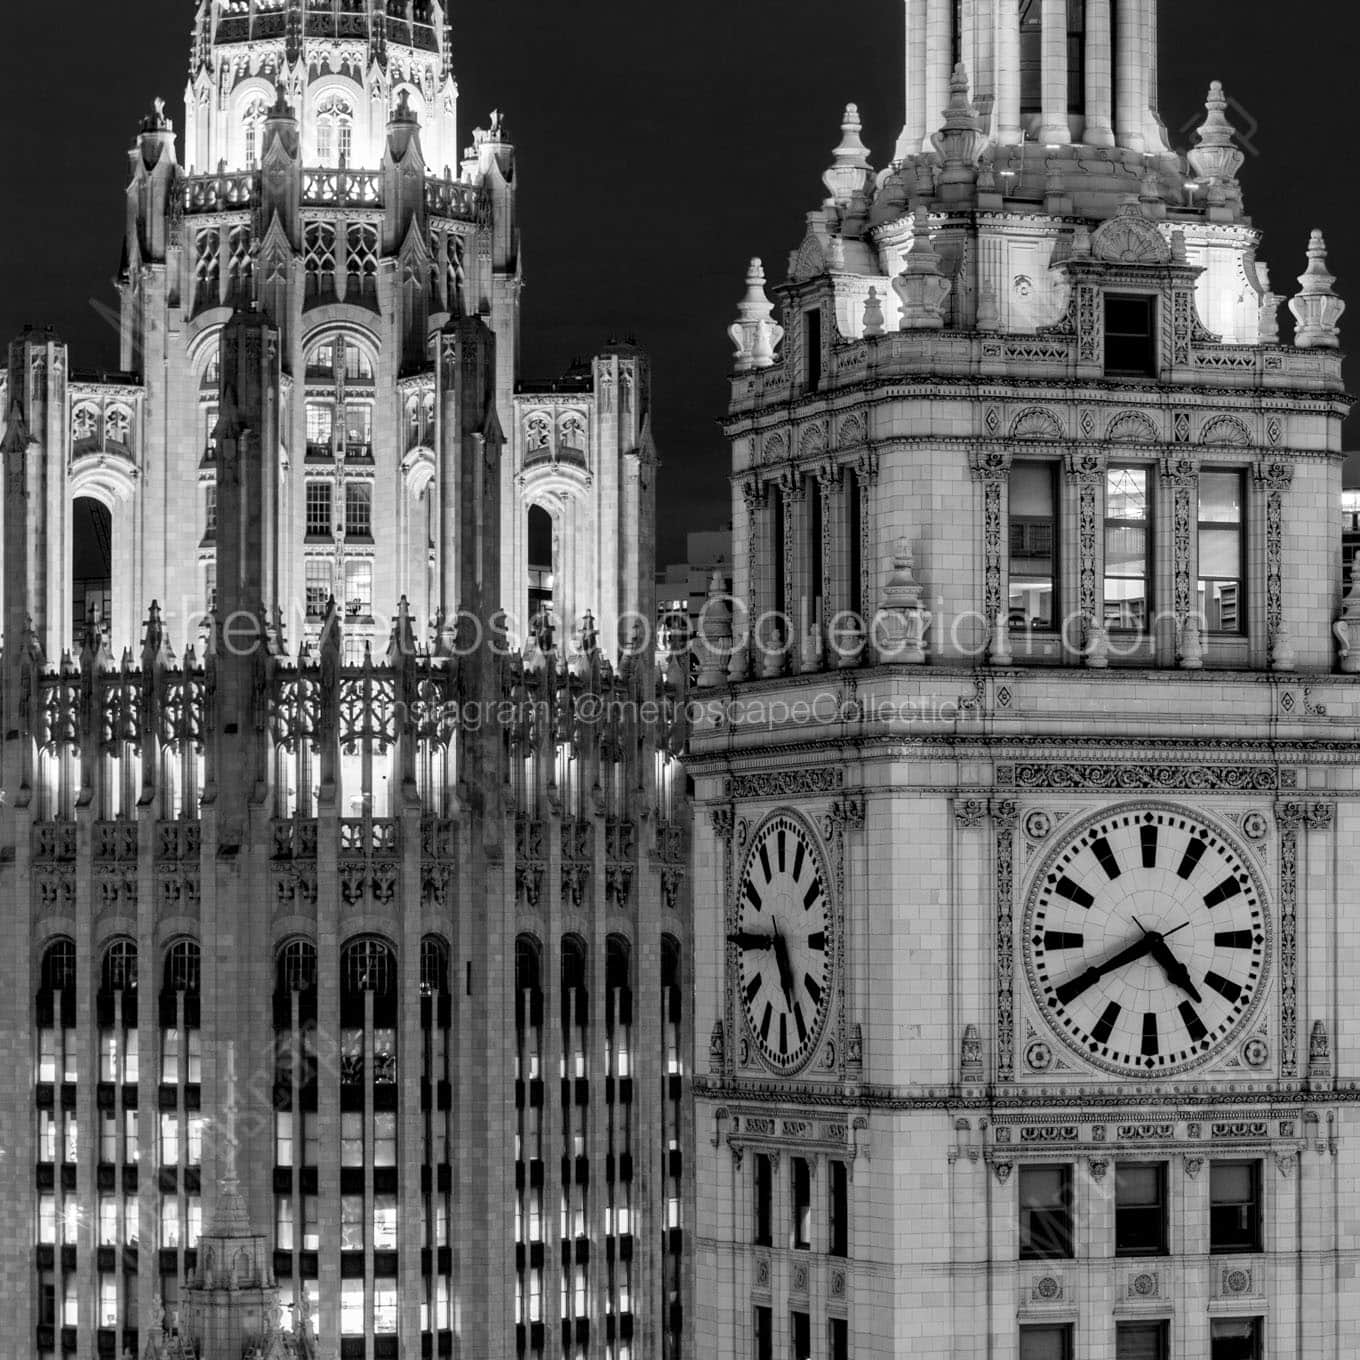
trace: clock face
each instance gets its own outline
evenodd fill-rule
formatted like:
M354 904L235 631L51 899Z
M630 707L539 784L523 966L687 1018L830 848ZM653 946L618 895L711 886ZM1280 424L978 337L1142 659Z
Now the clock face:
M773 817L760 828L750 847L738 888L735 925L728 941L736 957L736 979L751 1035L766 1065L787 1074L806 1064L824 1026L830 1003L832 912L824 863L812 835L799 820L785 813Z
M1035 997L1052 1027L1068 1046L1095 1065L1127 1075L1155 1076L1184 1069L1208 1059L1242 1028L1260 994L1267 967L1270 922L1255 876L1223 833L1182 809L1159 806L1123 810L1094 820L1052 855L1034 887L1025 921L1024 953Z

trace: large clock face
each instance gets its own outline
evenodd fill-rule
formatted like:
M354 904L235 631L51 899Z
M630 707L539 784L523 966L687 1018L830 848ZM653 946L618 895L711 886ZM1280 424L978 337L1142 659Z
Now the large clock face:
M1024 949L1035 998L1058 1035L1090 1063L1126 1074L1154 1076L1190 1067L1211 1057L1242 1027L1261 991L1268 960L1269 920L1255 876L1223 833L1178 807L1136 807L1105 815L1089 824L1053 853L1037 880L1026 915Z
M809 1060L826 1019L831 995L831 938L833 919L824 863L812 835L797 818L782 813L765 822L752 842L738 886L736 929L728 938L737 960L736 980L752 1037L765 1063L786 1074L798 1069Z

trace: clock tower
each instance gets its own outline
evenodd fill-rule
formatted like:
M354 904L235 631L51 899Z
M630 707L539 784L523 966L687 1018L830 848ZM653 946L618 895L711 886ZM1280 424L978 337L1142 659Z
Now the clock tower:
M1157 113L1155 0L906 0L906 120L891 165L873 168L851 105L808 228L771 300L765 267L753 260L735 325L731 410L735 589L705 610L691 773L695 783L696 1035L709 1037L707 1070L696 1083L696 1347L713 1357L810 1360L903 1356L979 1360L1299 1360L1341 1356L1359 1329L1356 979L1360 949L1341 912L1356 874L1360 599L1344 599L1334 521L1341 488L1341 312L1321 233L1285 251L1299 276L1288 330L1244 202L1229 98L1215 82L1190 149L1173 150Z

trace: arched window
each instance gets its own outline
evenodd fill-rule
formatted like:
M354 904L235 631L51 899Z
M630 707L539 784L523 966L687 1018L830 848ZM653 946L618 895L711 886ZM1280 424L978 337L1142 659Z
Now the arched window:
M264 123L267 115L267 104L261 96L249 101L243 113L243 158L246 169L251 170L257 169L262 148Z
M135 941L129 938L120 938L110 942L105 951L101 972L101 990L109 993L133 990L137 987L137 946Z
M278 965L278 990L285 992L301 992L312 991L316 988L317 972L317 948L308 940L296 939L287 942L279 952Z
M421 973L420 978L421 996L430 997L448 993L448 955L447 948L443 941L435 936L425 936L421 946Z
M153 1122L157 1165L174 1176L161 1181L159 1204L160 1287L162 1299L178 1298L178 1280L184 1277L183 1251L196 1249L201 1228L201 1201L196 1182L188 1177L185 1169L201 1162L203 1116L198 1113L201 1100L201 948L193 939L174 940L165 954L159 1003L160 1051L159 1083L164 1096L166 1087L178 1088L174 1101L147 1115Z
M353 147L353 125L354 117L352 105L342 95L332 95L323 99L317 106L316 138L318 161L324 166L336 166L350 163Z
M104 952L96 1009L99 1032L100 1080L104 1082L136 1084L139 1072L139 1050L137 1030L137 987L138 955L136 942L128 937L110 941ZM116 1138L116 1128L108 1131Z
M316 1194L308 1184L320 1162L319 1124L316 1110L318 985L316 946L309 940L298 938L288 940L277 952L274 998L275 1062L274 1080L275 1250L280 1253L311 1252L320 1249ZM299 1279L302 1262L293 1260L292 1279Z

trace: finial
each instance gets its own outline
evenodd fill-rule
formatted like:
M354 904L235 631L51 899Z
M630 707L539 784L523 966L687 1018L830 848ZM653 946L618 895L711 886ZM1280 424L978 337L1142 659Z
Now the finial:
M931 235L929 212L924 205L918 205L913 216L913 239L904 270L892 283L902 303L901 330L924 329L941 329L944 324L944 310L953 285L942 273Z
M842 139L833 152L833 163L823 176L823 182L830 196L828 202L843 207L848 206L857 194L862 194L871 180L872 172L868 150L860 135L862 124L857 104L846 104L841 123Z
M1331 290L1336 278L1327 269L1327 248L1323 233L1315 229L1311 234L1307 253L1309 262L1305 272L1299 276L1301 291L1290 301L1289 306L1297 321L1295 343L1300 348L1316 347L1339 348L1339 321L1347 305Z
M884 315L881 298L876 288L871 285L865 300L863 314L864 334L866 338L884 334Z
M746 278L747 292L739 307L738 321L727 331L735 346L736 371L740 373L771 367L775 362L775 351L785 332L773 319L773 307L765 291L766 277L761 258L751 259Z
M1236 131L1225 115L1228 102L1221 82L1212 81L1205 101L1206 121L1197 129L1198 145L1187 153L1187 159L1196 176L1211 184L1233 182L1245 159L1244 153L1235 144Z

